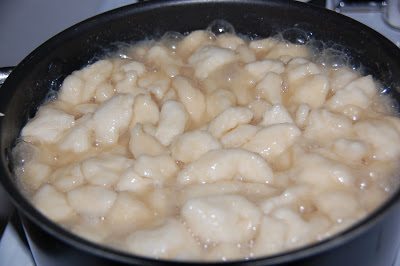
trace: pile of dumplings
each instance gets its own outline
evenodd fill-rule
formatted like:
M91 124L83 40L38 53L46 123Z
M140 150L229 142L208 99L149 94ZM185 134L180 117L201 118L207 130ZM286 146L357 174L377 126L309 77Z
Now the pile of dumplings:
M144 41L125 49L122 56L107 57L72 73L64 81L56 98L43 104L22 130L20 140L13 152L21 159L15 170L25 193L35 207L48 218L85 239L137 255L161 259L197 261L221 261L265 256L294 249L327 238L357 222L379 206L397 189L396 171L400 156L400 122L388 97L380 93L379 86L370 75L364 76L349 67L324 64L310 46L293 44L274 38L248 40L227 32L217 36L208 31L198 30L178 39Z

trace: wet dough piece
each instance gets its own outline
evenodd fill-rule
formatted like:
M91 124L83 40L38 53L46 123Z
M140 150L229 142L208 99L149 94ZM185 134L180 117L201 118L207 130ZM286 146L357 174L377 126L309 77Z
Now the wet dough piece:
M182 209L181 213L188 225L195 235L205 242L226 243L239 243L248 241L254 237L256 233L257 227L260 223L261 217L261 211L252 203L242 196L234 195L220 195L216 196L210 196L202 198L196 198L188 200Z

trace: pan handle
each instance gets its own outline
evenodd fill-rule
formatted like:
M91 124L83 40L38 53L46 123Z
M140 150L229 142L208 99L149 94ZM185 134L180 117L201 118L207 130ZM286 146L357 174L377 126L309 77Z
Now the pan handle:
M5 82L6 78L10 75L11 71L15 68L13 67L1 67L0 70L0 88L1 86L4 82Z

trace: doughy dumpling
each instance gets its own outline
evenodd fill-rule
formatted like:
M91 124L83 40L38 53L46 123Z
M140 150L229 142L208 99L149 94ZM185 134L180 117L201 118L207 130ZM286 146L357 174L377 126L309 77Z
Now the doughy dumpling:
M35 117L28 122L22 130L21 135L26 141L30 141L44 143L54 143L59 140L65 131L73 126L75 121L74 116L68 114L60 110L45 106L40 108Z
M362 213L363 211L359 203L354 194L349 191L339 190L328 190L316 195L314 203L318 209L324 213L334 221L340 223L347 219L352 219Z
M32 189L36 190L40 188L45 182L47 182L52 171L51 167L49 165L42 163L35 161L37 160L32 160L27 163L24 164L23 169L21 169L24 173L21 177L22 182L28 186Z
M155 182L150 178L140 176L135 172L134 167L129 167L131 168L126 169L124 173L121 176L118 182L115 186L116 190L119 191L130 191L135 192L139 194L147 191Z
M287 81L291 87L291 85L299 85L306 78L311 75L321 74L321 69L315 64L304 58L294 58L288 62L288 65L286 70L287 74Z
M256 87L256 91L257 95L263 99L264 99L273 104L278 104L282 102L283 83L283 79L280 75L273 72L268 72L257 85Z
M159 227L154 229L142 230L137 231L129 236L126 241L129 250L133 253L156 258L183 259L187 258L194 259L200 255L200 248L183 225L178 221L174 219L168 219L164 224Z
M111 98L114 94L115 93L114 88L110 83L105 83L99 86L99 87L96 91L94 97L96 103L101 103Z
M143 177L150 178L158 183L162 183L175 176L178 171L178 168L174 160L170 156L166 155L153 156L141 155L137 159L134 163L133 168L137 174Z
M183 218L196 237L205 242L230 243L239 243L251 240L256 235L256 231L261 219L261 212L256 205L252 203L242 196L234 195L220 195L216 196L210 196L203 198L196 198L188 200L182 209L181 213Z
M306 124L308 120L309 112L310 114L311 108L306 104L300 104L297 109L296 111L295 118L296 125L301 128L303 128Z
M336 139L341 137L350 136L352 131L352 124L351 120L344 116L339 114L333 113L325 109L315 109L310 112L306 126L304 132L304 136L310 139L325 142Z
M253 118L251 122L251 123L256 124L260 123L266 111L271 108L271 104L270 104L266 101L261 99L257 99L249 103L247 107L253 112Z
M67 193L68 202L71 206L77 213L91 217L104 217L111 208L115 201L117 197L117 193L108 189L98 186L86 185L72 190Z
M263 184L250 182L234 181L220 181L215 183L195 184L189 185L182 188L181 194L180 201L185 202L189 199L193 198L213 196L217 195L234 194L239 194L248 198L263 198L275 195L277 193L277 189L268 184Z
M287 248L292 248L300 246L313 241L317 238L320 233L327 230L330 224L327 220L322 218L314 220L305 221L298 213L289 208L282 208L275 211L272 216L287 225L285 246Z
M240 46L245 44L245 41L241 38L233 34L227 33L225 33L217 36L216 42L220 47L229 49L234 50L235 50Z
M254 40L249 43L249 47L259 54L264 54L264 55L279 43L279 40L270 37L270 38L261 39L257 40Z
M81 95L83 90L85 86L85 81L80 76L78 70L67 77L64 80L58 96L60 100L73 104L77 104L82 103L84 99L83 99ZM95 90L97 88L93 87L92 90L93 95Z
M320 107L324 104L329 91L329 81L327 77L318 73L317 75L313 75L307 78L307 80L300 85L292 89L292 94L290 98L290 102L294 104L308 104L312 108L316 108Z
M348 68L344 67L343 68L335 69L330 76L330 88L334 93L343 88L352 81L358 77L358 74L354 71Z
M83 116L83 115L90 114L94 113L98 107L98 104L94 103L83 103L85 104L76 105L73 110L73 112Z
M270 49L266 56L266 58L271 59L277 59L283 56L298 57L304 57L306 58L310 56L310 51L307 46L303 45L299 45L290 43L278 42L277 44Z
M188 132L181 135L171 144L171 154L174 159L185 163L189 163L194 161L210 150L214 150L219 149L222 147L218 140L215 139L211 134L206 131L196 130L197 131Z
M259 154L267 160L271 160L281 154L292 145L301 134L300 130L293 124L285 123L277 124L266 127L257 132L256 134L250 141L243 145L244 150L245 149Z
M203 46L211 43L214 37L211 32L206 31L202 30L198 30L192 32L180 41L177 47L177 52L183 56L183 57L187 57L195 51L201 46Z
M120 192L117 197L111 209L108 213L105 220L113 227L115 231L123 232L127 230L136 230L139 226L143 226L145 223L150 221L154 217L151 211L143 202L136 198L128 192Z
M203 94L199 89L194 87L189 81L188 79L181 76L178 76L173 79L172 85L176 90L179 98L185 107L192 121L196 124L200 123L203 118L205 114L206 109L206 105L205 98Z
M214 118L228 108L236 104L236 97L234 93L230 91L221 89L218 89L211 93L212 94L207 95L206 102L206 107L207 113L210 119Z
M82 172L81 165L80 163L74 163L67 165L67 166L56 169L51 175L49 179L54 186L60 191L65 192L69 191L78 187L85 183L85 178Z
M364 142L342 138L340 138L335 141L333 145L333 151L340 156L346 160L360 163L365 156L367 155L368 151L368 147Z
M145 65L143 63L136 61L131 61L121 66L121 68L124 72L135 71L138 76L142 76L145 73L146 69Z
M178 96L175 90L176 89L169 89L165 94L163 98L162 99L161 104L162 106L165 102L170 101L176 101L180 100L178 98Z
M170 77L174 77L178 75L179 75L179 68L182 64L182 63L179 57L172 53L167 48L160 45L154 45L154 46L150 48L147 54L146 58L149 63L158 67L166 74Z
M116 155L110 154L103 154L105 155L89 158L82 162L81 166L82 172L85 178L90 184L102 186L109 187L113 185L117 182L120 173L132 165L133 161L123 156Z
M149 123L154 125L158 123L159 119L160 113L159 109L157 105L152 99L150 95L146 94L140 94L135 97L133 105L133 118L131 123L132 127L138 123Z
M269 166L262 157L254 153L240 149L221 149L219 150L213 150L206 153L197 160L189 164L178 174L177 179L179 183L183 184L215 182L225 180L230 180L236 178L240 180L263 183L273 182L273 173Z
M254 77L256 82L260 81L262 79L266 76L266 74L271 72L274 73L279 74L283 73L285 69L284 65L281 61L277 60L261 60L263 61L258 61L246 64L244 68L246 70Z
M123 94L117 94L109 100L103 103L97 110L93 115L93 123L94 129L96 136L96 141L103 144L112 144L117 142L119 137L123 132L127 130L132 117L132 107L134 99L133 95Z
M241 146L246 143L254 137L259 129L257 126L255 126L247 124L242 124L222 136L221 141L221 142L225 148L237 148Z
M252 51L249 47L245 45L240 45L242 46L237 47L236 52L237 52L240 59L240 61L245 62L243 63L248 63L256 60L256 57L254 51Z
M154 137L148 133L144 132L142 124L136 124L136 126L131 130L130 134L129 149L136 159L141 155L146 155L155 156L164 154L168 154L168 150Z
M74 213L74 211L69 204L64 194L58 191L51 185L46 184L39 189L33 197L32 200L35 207L39 209L45 216L52 220L59 222L66 219L70 218Z
M358 139L363 141L369 144L373 147L373 152L372 157L377 160L389 160L398 159L400 155L400 133L389 123L385 121L374 120L359 122L354 125L354 129Z
M195 76L200 79L205 79L213 72L218 68L224 65L232 62L236 60L236 54L232 50L228 49L221 48L213 46L204 46L196 51L188 60L189 64L193 66L195 70Z
M293 186L286 189L279 195L277 196L268 198L261 202L260 206L263 211L265 214L269 214L275 209L283 206L292 204L301 200L301 198L306 197L311 194L311 188L305 185L301 185L297 186Z
M163 145L168 146L173 141L175 137L183 133L184 131L189 117L184 107L181 103L174 101L170 100L165 102L162 107L160 116L160 120L156 131L155 136Z
M171 81L170 80L164 73L158 72L149 72L151 73L147 73L141 77L138 81L138 85L142 88L146 88L156 100L161 101L159 100L163 99L168 90L169 90Z
M213 120L209 124L208 129L213 136L219 139L223 134L241 124L246 124L250 122L253 117L253 113L247 108L241 107L232 107L227 109L220 114Z
M252 250L255 256L264 256L278 252L285 247L286 237L286 233L288 230L288 226L283 222L275 218L267 216L264 216L261 222L259 234L255 241L254 246Z
M289 123L293 123L293 120L291 116L284 106L280 104L276 104L266 109L263 116L263 120L261 121L259 125L266 126L272 125L275 124Z
M295 178L302 182L310 185L323 188L326 187L337 187L342 185L346 186L350 186L355 182L355 178L352 174L349 168L345 165L316 154L304 154L298 158L298 167L299 171Z
M91 121L92 117L91 114L87 114L76 121L75 126L68 131L60 142L59 146L61 150L67 151L71 151L76 153L80 153L88 151L92 145L92 138L91 134L92 130L92 125Z
M74 105L87 102L94 97L96 90L101 85L110 77L113 68L113 64L108 60L99 60L93 64L79 71L74 72L64 80L63 84L60 90L58 98L63 101L67 102Z
M77 224L71 228L71 231L81 237L90 241L96 242L99 243L104 243L104 241L111 233L110 229L109 229L105 223L101 222L101 219L89 219L88 221L86 220L83 222Z
M336 92L329 100L326 104L333 110L339 110L344 107L348 105L356 106L361 108L366 109L371 103L372 98L377 94L377 90L375 85L371 76L365 76L352 81L342 89Z

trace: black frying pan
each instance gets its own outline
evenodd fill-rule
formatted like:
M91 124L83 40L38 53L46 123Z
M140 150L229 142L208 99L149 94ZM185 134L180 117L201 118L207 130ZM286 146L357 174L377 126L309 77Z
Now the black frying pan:
M396 88L400 88L400 49L381 35L355 21L333 12L299 3L275 0L267 1L256 0L240 1L182 0L180 1L154 1L122 8L97 16L78 24L59 34L42 45L23 60L14 70L4 84L0 92L0 111L6 115L0 119L0 149L1 167L0 181L8 192L21 217L34 258L39 266L48 265L137 265L174 264L174 262L159 261L131 255L94 244L73 235L47 219L36 210L31 205L17 189L10 159L10 152L21 129L29 117L32 117L50 89L57 89L67 75L108 52L116 50L119 42L133 42L147 38L160 37L167 31L175 31L183 33L198 29L205 29L214 19L225 19L233 25L238 33L255 37L265 37L285 32L284 37L295 41L299 32L309 32L317 43L338 47L350 55L350 63L368 73L373 74L390 92L397 102L400 98ZM389 201L369 216L344 232L322 242L290 252L248 261L233 261L231 265L280 265L335 266L340 265L363 266L384 266L393 265L400 242L400 192L398 191Z

